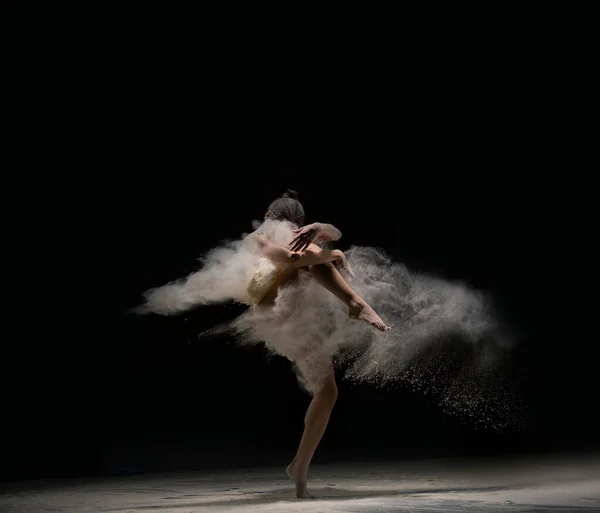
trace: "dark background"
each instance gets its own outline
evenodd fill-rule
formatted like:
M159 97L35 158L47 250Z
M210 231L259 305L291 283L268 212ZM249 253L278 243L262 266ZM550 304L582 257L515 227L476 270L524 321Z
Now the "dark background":
M200 253L249 229L251 220L262 217L269 202L290 187L300 192L309 221L331 222L342 230L341 250L353 244L379 246L411 268L465 281L493 295L504 321L518 336L511 363L525 408L526 424L518 430L483 430L442 412L431 398L401 386L381 390L342 382L332 421L313 461L347 461L598 449L592 371L594 337L584 326L589 302L575 287L586 288L580 237L574 237L572 181L566 139L557 138L561 110L527 58L506 63L497 55L488 66L475 55L459 60L433 48L425 61L412 54L404 57L401 77L392 73L390 62L361 58L360 75L352 65L339 77L325 65L309 75L276 59L261 63L239 46L220 57L204 49L199 59L161 41L140 46L131 42L117 49L89 46L83 59L50 57L40 45L32 55L49 85L38 103L40 142L27 150L31 165L54 169L36 182L35 195L41 198L26 275L36 284L24 298L35 305L18 313L14 348L8 345L3 374L5 397L1 473L3 479L116 474L152 471L286 464L294 455L309 397L300 390L287 360L266 354L262 348L239 348L229 339L198 340L197 333L242 311L237 305L210 306L175 318L131 317L124 312L139 302L142 291L193 271Z

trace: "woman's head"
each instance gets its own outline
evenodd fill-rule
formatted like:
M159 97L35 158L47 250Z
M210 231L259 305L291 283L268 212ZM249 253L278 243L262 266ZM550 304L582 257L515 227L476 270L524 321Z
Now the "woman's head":
M265 218L266 219L286 220L300 227L304 225L305 216L304 209L301 203L298 201L296 191L289 190L269 205Z

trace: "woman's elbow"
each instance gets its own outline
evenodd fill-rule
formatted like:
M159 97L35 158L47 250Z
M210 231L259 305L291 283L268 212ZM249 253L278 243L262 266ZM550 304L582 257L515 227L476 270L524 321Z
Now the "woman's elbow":
M335 241L339 240L342 236L342 232L339 229L332 225L328 225L327 230L325 230L327 238L331 241Z
M319 241L324 243L337 241L342 237L342 233L338 231L331 231L324 234L323 234L319 237Z

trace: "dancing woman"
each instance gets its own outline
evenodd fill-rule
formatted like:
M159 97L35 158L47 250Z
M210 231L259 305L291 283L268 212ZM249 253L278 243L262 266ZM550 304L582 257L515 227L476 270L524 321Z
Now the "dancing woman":
M235 319L204 333L215 333L234 330L238 343L263 344L273 352L286 357L294 363L300 381L313 397L305 417L305 428L296 455L286 469L295 484L297 497L310 497L307 488L307 474L311 460L325 430L338 393L333 370L333 360L351 363L343 375L354 380L382 383L396 382L419 352L430 347L433 341L460 333L463 342L473 344L473 356L484 357L486 363L511 343L497 333L498 325L485 295L465 285L410 271L376 248L355 247L348 251L348 259L356 273L348 285L342 274L349 270L346 256L339 250L322 249L318 244L339 239L342 235L335 227L322 223L304 224L304 208L292 194L285 194L270 204L259 228L248 236L222 244L203 255L201 268L186 277L144 292L145 302L132 310L139 314L150 313L174 315L198 306L234 300L252 306ZM447 390L436 381L437 392L444 390L446 407L462 412L473 403L480 409L496 391L470 382L471 371L455 379ZM422 376L425 383L433 370L428 359L411 366L411 381ZM389 329L379 316L363 298L372 304L399 328L389 335L378 333ZM340 310L336 297L346 305L349 316L366 322L348 324L346 314Z
M331 225L319 223L304 226L304 210L300 202L287 193L270 204L264 220L292 224L295 236L287 248L274 242L261 230L249 236L255 240L262 256L275 264L268 272L262 272L259 266L248 288L249 295L259 316L272 328L274 324L285 323L291 314L289 310L280 308L276 315L272 315L280 296L285 292L287 299L301 288L300 272L306 271L320 284L344 302L348 308L350 317L365 321L382 332L389 329L376 313L347 283L333 264L334 262L343 270L349 271L345 255L339 250L322 249L315 243L339 240L341 232ZM289 476L294 482L297 498L310 498L307 488L307 476L310 462L327 426L332 409L338 396L331 356L325 349L322 335L309 327L297 333L297 344L279 349L277 340L268 340L278 333L276 329L265 330L267 344L293 361L313 397L304 419L305 428L295 457L286 469ZM270 230L280 228L271 224ZM292 301L294 308L298 304Z

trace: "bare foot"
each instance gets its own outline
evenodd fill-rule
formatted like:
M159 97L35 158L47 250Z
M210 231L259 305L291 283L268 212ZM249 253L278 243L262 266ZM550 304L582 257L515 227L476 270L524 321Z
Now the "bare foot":
M300 469L298 467L293 461L286 469L288 475L295 485L295 492L297 498L306 499L312 499L315 497L309 493L307 489L307 472Z
M359 299L360 300L351 300L349 307L349 316L354 319L361 320L370 324L380 331L389 331L391 328L387 326L374 310L363 300Z

